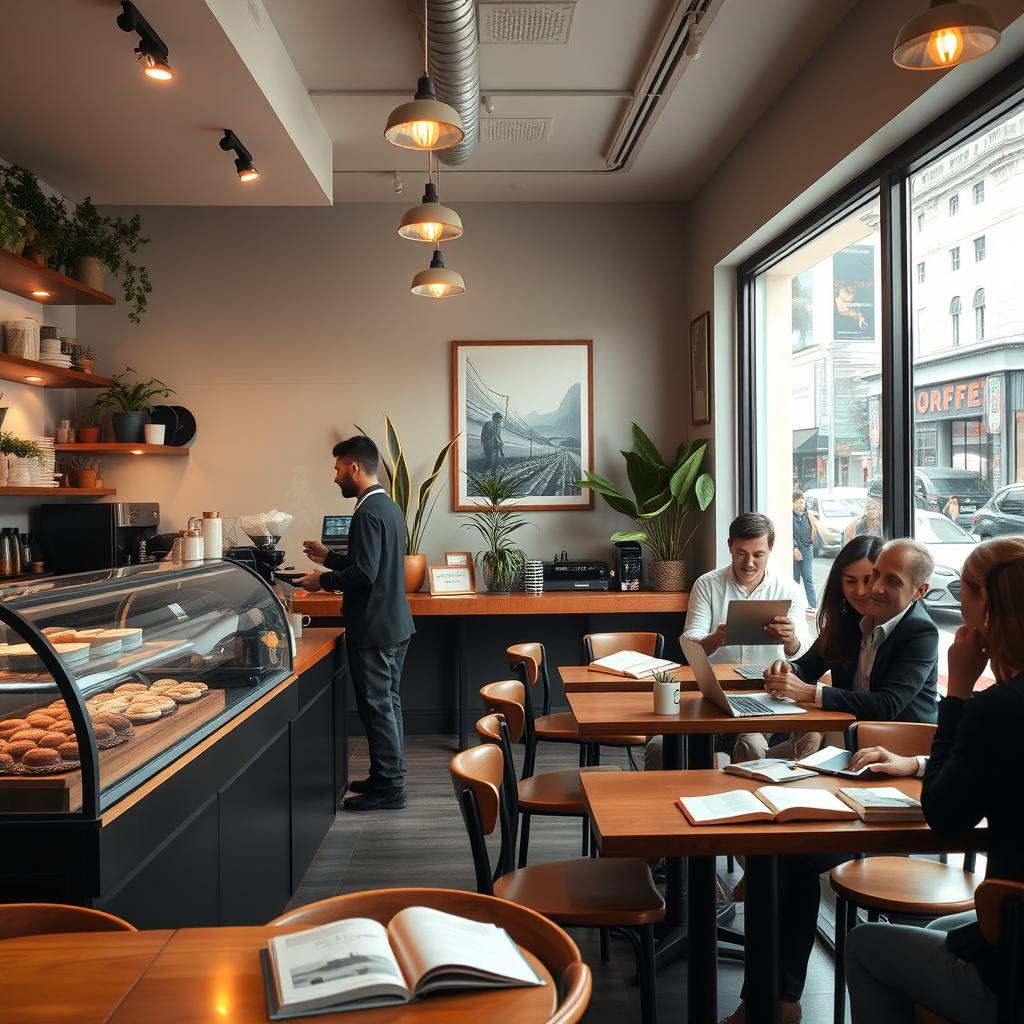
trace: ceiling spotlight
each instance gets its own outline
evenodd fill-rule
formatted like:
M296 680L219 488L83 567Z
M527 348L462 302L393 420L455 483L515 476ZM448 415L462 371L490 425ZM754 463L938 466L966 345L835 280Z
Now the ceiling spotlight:
M135 53L147 77L159 81L170 81L174 76L168 62L168 49L166 45L130 0L122 0L122 12L116 19L117 24L124 32L136 32L139 36L139 44L135 49Z
M50 297L53 295L52 291L40 289L31 290L31 297L41 299Z
M686 17L688 22L687 39L684 49L685 56L691 61L696 61L701 57L700 49L703 38L703 30L700 28L698 14L694 11L690 11Z
M401 178L398 172L396 170L393 174L393 191L397 194L402 194L404 190L404 186Z
M424 73L418 80L418 86L413 100L398 106L390 113L385 130L385 139L390 143L401 148L430 151L448 149L461 143L465 134L460 115L453 107L438 100L433 83L428 71L428 52L429 18L426 0L424 0Z
M900 67L911 70L937 70L951 68L983 56L998 44L1001 34L992 16L983 6L954 0L931 0L929 8L906 23L898 34L894 47L893 60Z
M241 142L232 130L224 128L224 135L219 141L220 148L225 151L234 151L236 155L235 163L236 171L240 181L249 182L257 179L260 175L253 162L252 155Z
M439 299L463 294L466 289L462 275L445 267L443 256L440 249L435 249L428 269L417 273L412 281L411 290L415 295Z

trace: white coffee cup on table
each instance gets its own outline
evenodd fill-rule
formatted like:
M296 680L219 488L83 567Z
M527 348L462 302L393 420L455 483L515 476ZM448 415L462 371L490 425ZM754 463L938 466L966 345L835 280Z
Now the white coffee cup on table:
M667 682L655 681L653 692L653 706L655 714L664 715L673 715L678 713L680 702L680 687L678 682Z
M301 638L303 633L303 627L311 624L311 617L297 612L288 613L287 618L293 634L294 638Z

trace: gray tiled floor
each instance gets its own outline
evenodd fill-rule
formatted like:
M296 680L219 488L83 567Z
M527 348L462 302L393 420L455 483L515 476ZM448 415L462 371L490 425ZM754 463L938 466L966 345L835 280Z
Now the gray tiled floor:
M455 748L451 737L415 737L407 742L408 809L360 815L341 811L295 895L293 907L344 892L392 886L433 886L474 889L474 878L468 842L451 786L447 765ZM593 997L584 1020L589 1024L622 1024L640 1019L638 991L632 984L633 962L628 943L613 939L611 962L601 963L596 932L579 928L572 932L594 975ZM580 827L575 821L536 818L531 829L530 862L580 856ZM803 1003L805 1024L828 1024L832 1018L833 971L831 955L819 945L812 957ZM685 964L679 963L661 972L658 978L659 1019L663 1024L685 1020ZM742 966L723 961L719 965L719 1000L723 1016L735 1007L742 978ZM538 757L538 770L574 766L574 747L543 744ZM350 766L351 778L364 777L367 767L365 744L359 739L354 744ZM625 764L625 757L605 749L605 762ZM734 926L742 930L742 909Z

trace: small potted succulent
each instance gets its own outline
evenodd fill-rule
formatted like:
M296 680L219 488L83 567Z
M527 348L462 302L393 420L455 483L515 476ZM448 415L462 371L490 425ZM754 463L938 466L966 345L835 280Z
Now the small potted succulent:
M96 350L91 346L77 342L74 346L72 354L73 363L76 368L87 374L91 374L96 356Z
M61 471L69 477L69 486L75 488L94 489L97 485L97 478L100 466L98 458L77 456L62 460Z
M100 442L102 421L102 410L98 409L96 405L90 405L81 411L79 415L79 425L77 433L79 444L95 444Z
M127 380L127 375L136 373L133 368L127 367L123 373L114 375L112 386L100 394L95 401L101 414L115 406L122 410L112 415L112 424L116 441L124 443L140 443L143 439L145 425L149 420L149 413L152 407L152 399L158 396L167 397L175 392L162 381L153 377L146 381L137 380L131 385Z
M517 495L515 486L504 470L491 473L478 474L466 473L479 499L478 510L467 515L468 522L462 522L462 528L476 529L487 548L476 554L488 592L505 593L512 591L525 566L526 555L511 539L511 534L528 525L534 525L517 513L513 502Z

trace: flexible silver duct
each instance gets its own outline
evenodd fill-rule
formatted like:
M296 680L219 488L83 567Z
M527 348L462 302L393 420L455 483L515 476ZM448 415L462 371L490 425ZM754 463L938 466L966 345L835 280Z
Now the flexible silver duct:
M454 107L462 118L465 136L458 146L437 152L438 159L448 165L457 165L467 160L474 150L479 136L479 66L475 0L427 0L429 23L428 71L435 84L438 98ZM423 32L423 6L421 2L417 6L421 37Z

